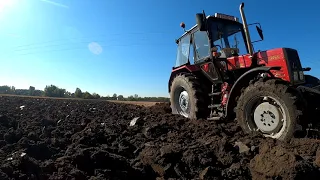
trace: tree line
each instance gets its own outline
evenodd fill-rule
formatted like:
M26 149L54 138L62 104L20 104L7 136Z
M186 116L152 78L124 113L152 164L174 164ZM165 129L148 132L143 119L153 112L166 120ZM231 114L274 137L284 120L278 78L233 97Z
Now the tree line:
M75 92L69 92L65 90L67 89L59 88L58 86L54 85L48 85L42 90L35 89L35 87L30 85L29 89L17 89L13 86L9 86L5 85L4 86L0 86L0 94L11 94L15 95L36 96L52 97L67 98L72 98L93 99L110 100L131 101L143 101L164 102L169 102L169 98L163 97L140 97L136 94L126 97L122 95L117 95L119 94L115 93L111 96L107 95L108 96L100 96L100 95L96 93L92 93L92 94L87 91L83 91L79 88L76 88Z

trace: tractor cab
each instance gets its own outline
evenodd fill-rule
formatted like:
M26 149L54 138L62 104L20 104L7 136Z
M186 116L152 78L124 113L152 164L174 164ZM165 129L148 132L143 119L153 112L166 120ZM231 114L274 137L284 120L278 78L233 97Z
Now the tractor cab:
M229 79L236 79L243 73L244 69L249 69L256 66L256 59L252 59L253 53L252 42L251 42L248 30L248 25L240 23L238 18L233 16L217 13L213 16L205 16L204 12L196 15L197 24L183 34L176 42L178 45L178 51L175 65L173 69L179 68L186 65L193 65L199 67L199 70L202 69L202 73L213 83L221 83ZM256 27L261 40L255 41L256 42L263 40L263 36L260 23L252 23L260 25ZM242 12L242 20L245 22L244 14ZM180 25L184 30L185 24L181 23Z
M244 24L240 23L238 18L233 16L217 13L213 16L205 16L204 12L196 15L197 25L193 26L190 30L186 31L180 38L176 40L178 47L177 57L175 67L178 67L184 65L196 64L201 63L209 59L225 59L242 55L253 55L252 43L257 42L263 40L263 36L260 23L254 23L249 25L257 24L260 26L256 26L257 31L260 36L261 40L251 42L248 30L248 26L245 22ZM185 28L185 24L181 22L180 26L184 29ZM245 16L241 19L245 21Z
M176 62L175 67L177 67L188 64L197 64L202 62L210 58L210 53L212 53L219 58L228 58L234 56L238 56L238 54L248 54L248 48L245 39L245 34L243 28L243 26L236 17L216 13L215 16L207 16L207 31L201 31L201 28L197 25L193 26L190 30L186 31L176 42L178 45L178 49ZM183 22L180 27L185 27Z

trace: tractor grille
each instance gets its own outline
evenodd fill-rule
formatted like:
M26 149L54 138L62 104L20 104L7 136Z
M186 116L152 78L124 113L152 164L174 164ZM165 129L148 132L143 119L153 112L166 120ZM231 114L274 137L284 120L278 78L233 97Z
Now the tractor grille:
M292 49L288 48L284 48L284 52L286 59L288 63L288 64L292 70L293 71L298 71L302 70L302 68L299 56L297 50Z
M291 82L295 84L300 84L305 82L304 77L300 60L297 50L288 48L284 48L284 57L285 57Z

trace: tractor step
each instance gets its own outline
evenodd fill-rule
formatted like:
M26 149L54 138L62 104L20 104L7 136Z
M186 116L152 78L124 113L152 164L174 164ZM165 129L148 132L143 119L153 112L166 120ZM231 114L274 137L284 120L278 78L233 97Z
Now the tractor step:
M217 92L213 93L210 93L209 95L210 97L214 96L218 96L221 95L221 92Z
M214 121L222 120L224 116L222 113L219 113L215 114L211 114L210 117L207 118L207 120L216 120Z
M207 107L211 109L215 108L218 108L222 105L220 104L212 104Z
M216 116L218 117L210 117L206 119L208 120L215 120L216 121L221 119L223 117Z

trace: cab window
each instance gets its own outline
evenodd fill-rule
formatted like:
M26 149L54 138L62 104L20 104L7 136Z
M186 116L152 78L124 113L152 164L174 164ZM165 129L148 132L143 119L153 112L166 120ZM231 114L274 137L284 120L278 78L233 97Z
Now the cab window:
M188 63L189 54L190 48L190 35L187 35L183 37L180 41L178 45L178 49L176 62L175 67L179 67L180 66Z
M208 36L207 37L207 32L198 30L198 31L195 32L193 36L194 36L195 55L195 62L197 62L202 61L205 57L209 56L210 52Z

